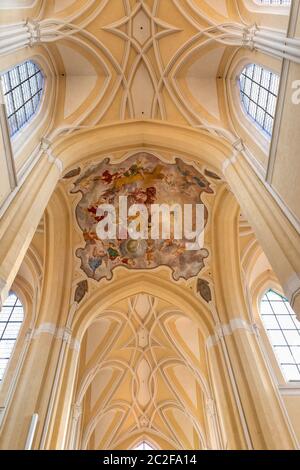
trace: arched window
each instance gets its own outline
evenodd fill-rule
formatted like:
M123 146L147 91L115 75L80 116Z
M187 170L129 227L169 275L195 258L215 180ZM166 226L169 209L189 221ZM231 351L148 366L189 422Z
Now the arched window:
M146 450L150 451L155 450L154 448L149 445L146 441L142 441L142 442L137 445L137 446L132 449L133 450Z
M42 72L34 62L30 61L26 61L10 70L2 75L1 78L3 92L6 108L9 128L11 137L14 135L37 113L43 92L44 82L44 78Z
M11 292L9 296L6 300L0 312L0 382L2 381L7 366L9 361L17 338L24 318L24 310L22 304L19 299L15 294Z
M245 67L240 76L239 82L240 86L241 99L244 110L254 123L270 138L272 134L278 94L280 77L278 75L265 69L259 65L255 64L250 64Z
M297 319L295 314L291 308L287 299L270 289L262 298L260 310L262 320L276 355L279 364L286 380L290 382L295 381L300 381L300 323Z

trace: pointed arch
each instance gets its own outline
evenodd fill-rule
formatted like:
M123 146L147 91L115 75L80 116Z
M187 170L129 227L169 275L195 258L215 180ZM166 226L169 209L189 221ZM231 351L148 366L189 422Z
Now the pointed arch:
M272 135L274 121L278 95L280 78L279 75L255 63L252 63L245 66L240 75L239 80L239 84L242 107L248 118L270 139Z
M209 309L202 303L190 292L169 280L163 280L151 273L142 272L144 273L135 273L130 276L130 285L127 276L116 279L113 284L109 284L101 289L96 289L77 311L72 323L72 330L79 341L88 327L99 314L111 305L123 299L142 292L151 295L151 293L156 292L156 296L172 304L180 305L190 318L196 322L202 330L204 335L208 336L213 333L214 324Z
M300 382L300 323L286 298L273 289L268 289L262 297L260 304L260 313L262 321L271 343L280 368L287 382Z
M141 450L145 451L146 450L151 451L156 450L155 448L150 445L147 441L148 440L141 440L143 441L139 442L132 447L131 450L137 451L135 450Z

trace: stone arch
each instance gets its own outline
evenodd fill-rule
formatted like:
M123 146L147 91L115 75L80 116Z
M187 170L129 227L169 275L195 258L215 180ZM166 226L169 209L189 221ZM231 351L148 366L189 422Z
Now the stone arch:
M105 319L110 311L114 312L115 307L112 306L133 298L139 294L153 296L159 303L161 298L166 303L174 310L174 314L184 318L191 319L189 328L199 328L199 332L203 333L202 346L205 351L205 339L212 330L212 319L206 307L201 304L195 297L169 281L164 282L161 278L157 280L154 274L143 273L138 275L134 274L120 280L115 280L112 284L101 290L96 291L77 312L75 315L73 332L77 331L83 338L81 342L82 346L85 338L84 331L89 331L89 327L95 328L93 321L102 317ZM161 373L161 369L165 375L169 368L184 367L190 378L196 381L195 383L203 384L200 389L203 391L205 403L209 402L212 398L210 388L207 382L208 378L200 375L205 373L199 369L199 373L196 374L196 365L189 361L189 359L180 358L180 351L179 353L179 359L172 358L166 363L160 361L154 369L151 374ZM126 369L125 364L115 359L108 362L103 360L98 364L98 359L95 359L95 368L88 371L84 371L85 375L81 383L80 388L84 387L79 393L78 402L74 395L73 400L75 409L81 409L82 405L82 400L86 398L87 391L99 373L103 370L109 368L120 369L121 378L113 380L121 380L120 384L121 386ZM106 399L103 403L104 408L96 408L92 415L88 419L88 426L82 438L83 440L81 446L86 447L91 436L97 428L98 424L103 418L104 415L111 414L113 409L117 408L120 413L124 415L127 406L124 401L117 400L110 406ZM196 420L194 424L197 428L197 420L183 406L174 413L183 413L191 423ZM108 351L114 351L114 344L119 344L119 337L123 332L124 324L110 346ZM130 376L135 383L138 380L136 374L140 372L130 369ZM199 428L199 438L202 442L202 446L206 447L208 444ZM175 403L170 402L165 411L168 414L167 408L171 410L176 409ZM124 444L119 436L119 443L116 448L121 448ZM172 329L172 334L171 344L177 341ZM160 328L160 322L164 322L162 315L156 326ZM132 437L136 439L140 435L136 431ZM79 361L77 366L71 368L78 373ZM212 426L207 424L210 430L206 429L206 432L212 432ZM204 312L203 319L198 313ZM170 315L167 310L163 315ZM126 439L131 439L130 432ZM217 440L211 436L209 439ZM205 360L203 356L203 364L205 364ZM208 423L211 419L207 417ZM204 408L203 413L207 413ZM74 442L69 444L74 446ZM78 356L75 360L79 360ZM146 429L142 432L146 433Z

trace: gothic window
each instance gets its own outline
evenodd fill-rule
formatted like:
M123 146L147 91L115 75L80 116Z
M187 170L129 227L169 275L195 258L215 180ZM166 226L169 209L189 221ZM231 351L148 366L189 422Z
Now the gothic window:
M44 85L44 78L41 70L33 61L28 61L16 66L2 75L1 77L2 87L6 108L10 135L13 136L22 128L26 125L31 118L37 113L42 97Z
M6 300L0 312L0 383L3 379L3 377L9 361L17 338L24 318L24 310L22 304L18 298L15 293L11 292L9 296Z
M146 441L142 441L142 442L137 445L137 446L132 449L133 450L146 450L151 451L155 449L149 445Z
M285 378L289 382L300 381L300 322L297 320L296 315L291 308L287 299L270 289L262 298L260 310L262 321L267 332L271 343L275 352L276 357Z
M243 70L240 76L239 84L240 86L241 100L244 110L249 117L257 126L261 130L270 138L272 134L274 120L278 94L280 77L276 74L256 64L248 64Z

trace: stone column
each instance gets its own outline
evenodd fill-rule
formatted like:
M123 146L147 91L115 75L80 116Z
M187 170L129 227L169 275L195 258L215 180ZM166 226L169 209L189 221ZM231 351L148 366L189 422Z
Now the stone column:
M0 55L15 53L17 50L27 46L32 46L36 42L38 42L40 37L39 24L33 20L29 20L14 24L0 26Z
M212 312L216 318L216 334L208 341L208 348L219 348L223 345L224 360L229 363L234 385L236 388L235 395L245 433L250 445L254 449L295 449L296 441L287 421L277 388L272 379L255 333L250 321L251 317L248 310L241 274L241 270L236 268L239 264L239 248L238 229L239 207L232 193L226 190L219 194L213 215L215 236L212 249L213 257L213 278L214 286L212 299L210 303ZM244 192L246 198L247 191L245 187ZM248 184L252 180L248 177ZM263 221L257 220L261 225Z
M49 142L43 142L42 146L40 159L4 214L0 221L0 304L3 303L8 294L10 288L19 269L26 252L29 246L49 200L54 190L61 175L62 169L62 163L52 155Z
M298 1L291 2L289 24L287 32L282 32L277 30L267 29L257 25L245 29L243 41L243 45L275 57L281 59L285 59L288 61L300 64L300 39L296 37L297 24L299 24L299 14L300 10Z
M226 179L231 189L240 205L243 214L247 219L252 227L258 240L282 286L283 290L296 314L300 317L300 235L290 221L278 204L263 182L257 175L245 158L242 148L237 148L234 153L231 159L226 160L223 165L223 171Z
M266 30L256 26L246 31L243 41L244 46L275 57L281 59L286 59L292 62L300 63L300 40L296 38L288 37L284 34L278 31Z

